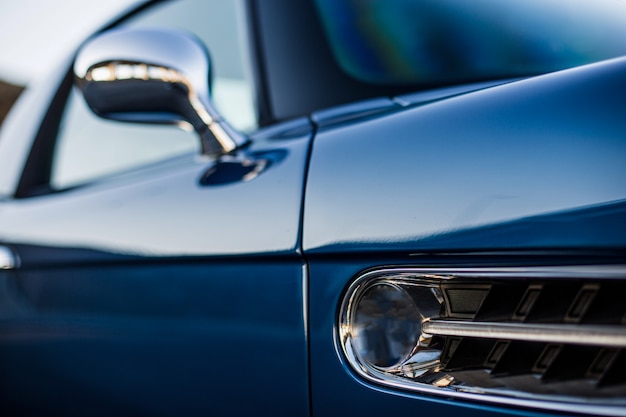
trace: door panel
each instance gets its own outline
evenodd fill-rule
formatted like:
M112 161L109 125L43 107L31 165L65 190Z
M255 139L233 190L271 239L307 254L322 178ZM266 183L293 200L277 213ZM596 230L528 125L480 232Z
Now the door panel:
M309 139L307 134L280 140L259 137L245 155L249 160L266 160L266 169L252 180L206 181L206 175L224 165L188 156L61 193L0 203L0 242L15 251L21 259L20 269L0 272L0 409L13 415L110 415L142 410L150 415L237 415L259 413L282 415L306 415L308 411L308 385L304 314L304 263L298 254L300 209Z
M308 140L308 135L272 144L259 143L250 149L249 159L266 162L267 169L252 181L238 180L226 183L206 184L203 178L214 170L231 169L231 163L217 165L193 155L188 155L140 170L61 193L3 203L0 207L0 238L13 243L36 244L53 247L93 249L114 254L148 256L228 255L271 253L293 253L297 247L301 197Z
M298 259L277 259L258 260L144 263L23 270L15 277L1 277L0 303L3 307L0 354L3 369L0 392L4 411L24 410L33 415L120 415L136 410L149 415L241 415L263 410L285 415L302 415L307 409L306 373L302 313L302 267ZM287 395L278 401L274 393L278 388Z

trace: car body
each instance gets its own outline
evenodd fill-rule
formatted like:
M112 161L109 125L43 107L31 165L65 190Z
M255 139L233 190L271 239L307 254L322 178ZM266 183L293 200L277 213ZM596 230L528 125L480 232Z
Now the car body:
M0 405L2 415L380 415L399 414L482 415L626 414L626 121L626 68L623 7L605 14L602 60L592 53L580 62L557 51L570 50L554 41L547 52L541 36L522 46L494 29L493 1L470 6L423 1L380 2L345 3L329 1L249 0L233 2L131 2L79 48L75 44L41 82L26 90L4 124L0 141ZM386 68L374 59L416 47L395 27L407 10L420 6L425 45L420 61L434 64L409 71L410 59ZM550 20L562 9L526 9L509 9L510 26L517 30L536 16L544 16L543 34L572 32ZM162 21L187 30L225 28L208 41L153 27ZM357 39L348 28L368 27L371 16L381 18L392 38L382 42L379 28ZM195 131L184 137L165 126L124 124L119 121L178 125ZM241 37L241 56L235 59L223 33ZM357 48L370 36L382 56ZM93 112L113 121L103 122L91 117L81 95ZM550 64L532 67L536 55ZM581 8L597 28L594 12ZM208 62L201 41L210 43ZM477 59L488 71L473 68ZM213 71L216 84L205 83Z

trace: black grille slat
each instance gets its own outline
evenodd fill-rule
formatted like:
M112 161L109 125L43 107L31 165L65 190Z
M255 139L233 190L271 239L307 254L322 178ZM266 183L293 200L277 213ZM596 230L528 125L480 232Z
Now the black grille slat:
M590 368L601 349L596 347L586 346L579 346L565 345L560 347L558 352L542 375L542 381L546 382L565 381L575 379L583 379L587 375Z
M485 364L486 367L492 368L496 365L501 361L509 346L512 342L505 340L497 340L491 351L487 357Z
M492 377L501 377L513 375L527 374L532 373L534 365L545 348L546 344L542 343L533 343L512 341L508 343L505 351L491 370Z
M535 363L532 370L533 372L538 374L542 374L549 368L556 358L562 348L562 345L552 344L546 344L542 352Z
M579 323L583 318L589 309L598 294L600 287L598 284L586 284L581 287L573 302L567 312L564 318L564 321L570 323Z
M622 319L626 314L626 283L620 282L608 282L599 285L597 293L588 308L583 317L581 318L580 323L589 324L626 324Z
M580 289L580 284L560 283L549 283L543 285L540 292L529 313L525 316L524 321L528 322L545 323L557 323L562 322L575 299Z
M474 320L479 321L506 321L511 320L515 312L516 307L520 302L526 291L527 284L514 282L512 283L497 283L492 286L490 291L487 295L476 315Z
M609 370L617 355L619 354L619 350L615 349L601 349L591 366L588 370L587 376L594 379L598 380Z
M612 359L610 364L607 367L604 373L601 377L598 382L598 387L609 387L617 385L622 385L626 384L626 353L624 350L620 350Z
M458 338L446 337L448 338L444 338L444 348L442 349L442 353L440 358L441 364L445 367L454 354L462 339Z
M525 321L527 317L530 313L539 298L541 293L543 289L543 285L539 284L533 284L528 286L521 300L515 309L513 316L513 320L520 321Z
M442 360L442 364L447 372L448 371L478 369L483 369L489 354L493 348L496 342L495 340L476 339L468 338L463 338L455 345L454 350L450 349L450 353L446 354L444 349L444 354L441 356L445 358L445 364Z

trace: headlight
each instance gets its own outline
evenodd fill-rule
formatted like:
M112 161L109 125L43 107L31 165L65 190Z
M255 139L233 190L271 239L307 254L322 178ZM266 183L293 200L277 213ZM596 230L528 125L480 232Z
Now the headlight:
M389 375L401 375L414 376L418 373L423 373L437 363L442 350L431 348L432 338L422 332L422 325L429 317L438 316L441 310L443 300L439 287L431 282L414 282L404 279L390 279L386 276L364 282L358 281L350 288L348 296L343 305L340 320L340 338L344 352L362 373L382 377Z
M413 300L405 290L397 285L382 282L367 288L354 305L353 319L350 326L354 347L358 356L369 365L384 368L392 368L408 359L418 346L421 329L421 318Z
M551 409L599 414L626 415L626 374L623 367L626 362L626 307L622 301L626 294L626 266L596 266L567 267L477 268L451 271L428 269L381 270L367 273L359 277L348 287L339 309L337 335L340 350L353 370L368 381L390 387L471 399Z

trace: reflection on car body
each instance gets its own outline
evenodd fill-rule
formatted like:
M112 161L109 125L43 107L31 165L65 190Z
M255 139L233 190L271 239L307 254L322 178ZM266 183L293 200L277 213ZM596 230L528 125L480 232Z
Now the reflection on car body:
M619 2L509 2L399 1L276 0L137 2L135 11L110 17L115 22L70 52L61 70L21 99L3 127L0 148L0 404L1 415L373 415L429 413L444 415L626 415L626 145L626 57L626 6Z

